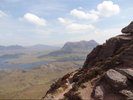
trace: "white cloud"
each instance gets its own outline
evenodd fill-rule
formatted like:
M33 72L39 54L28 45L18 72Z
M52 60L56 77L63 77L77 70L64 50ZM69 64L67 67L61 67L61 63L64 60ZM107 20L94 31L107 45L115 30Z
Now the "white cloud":
M65 22L64 18L59 17L58 20L62 23L66 23L66 20Z
M97 10L95 10L93 9L87 12L86 12L82 10L74 9L70 11L70 13L71 15L80 19L92 20L95 21L101 17L108 17L118 14L120 12L120 8L119 5L115 4L111 1L103 1L103 2L97 5Z
M69 31L74 32L79 32L83 33L85 31L94 29L94 26L90 24L91 25L83 24L73 23L66 26L66 27Z
M4 17L8 15L7 14L0 10L0 17Z
M97 20L99 18L97 14L89 12L85 12L77 9L74 9L70 11L70 13L71 15L80 19L94 20Z
M64 25L66 30L70 32L79 32L83 33L85 31L94 29L94 26L90 24L89 25L87 24L81 24L70 21L72 20L65 19L61 17L57 19L59 20L59 22Z
M46 26L46 20L42 18L39 18L39 17L35 15L30 13L26 13L24 16L24 18L25 20L38 26Z
M119 5L115 4L111 1L103 1L102 3L98 4L97 9L100 15L103 16L108 17L118 14L120 12L120 8Z
M68 19L65 19L61 17L59 17L58 20L59 22L66 25L67 24L69 24L73 22Z
M64 27L64 31L65 29L67 33L84 33L91 32L93 31L94 33L94 29L96 30L97 28L96 27L92 25L93 21L97 21L98 19L106 17L110 17L119 13L120 12L120 8L119 5L115 4L111 1L103 1L103 2L97 5L96 10L94 9L88 11L84 11L82 8L78 9L74 9L70 11L70 15L79 19L89 20L90 21L89 23L84 21L81 22L81 20L76 20L78 19L73 20L65 18L59 17L58 20Z

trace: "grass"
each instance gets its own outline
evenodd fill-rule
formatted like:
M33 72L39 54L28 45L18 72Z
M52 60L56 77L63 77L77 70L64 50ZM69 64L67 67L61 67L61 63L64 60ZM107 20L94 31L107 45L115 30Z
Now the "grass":
M27 71L16 70L9 72L7 72L0 74L1 78L2 77L0 81L0 99L18 99L22 98L25 99L39 99L44 96L44 95L48 89L51 84L52 84L54 80L59 79L57 78L61 77L67 73L72 71L76 69L72 66L74 65L69 65L69 63L61 63L61 64L56 62L55 64L57 68L58 69L52 70L48 68L46 69L45 67L41 68L38 68ZM54 67L54 62L53 65ZM61 72L60 70L61 68Z

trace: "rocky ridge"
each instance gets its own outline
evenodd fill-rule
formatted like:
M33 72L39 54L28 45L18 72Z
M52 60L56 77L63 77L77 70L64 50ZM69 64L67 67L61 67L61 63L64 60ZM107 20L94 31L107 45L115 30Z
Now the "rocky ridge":
M122 34L112 38L108 40L102 45L100 45L93 49L93 51L88 55L84 64L82 68L68 74L61 78L56 82L51 85L51 87L47 92L43 99L48 99L55 100L53 99L70 100L120 100L133 100L133 36L132 32L133 28L133 22L131 22L128 26L122 29L122 32L127 34Z
M62 49L62 50L69 51L73 51L74 49L78 50L76 49L83 50L93 50L91 49L95 47L99 44L94 40L89 40L91 41L85 41L73 42L69 42L65 43Z

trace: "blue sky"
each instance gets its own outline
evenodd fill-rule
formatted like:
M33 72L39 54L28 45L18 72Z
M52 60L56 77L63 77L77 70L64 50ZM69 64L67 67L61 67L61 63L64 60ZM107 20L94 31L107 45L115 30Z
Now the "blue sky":
M107 1L101 0L0 0L0 45L12 45L16 44L23 45L46 44L53 45L60 45L66 43L64 42L73 41L88 40L93 39L100 43L102 43L109 38L116 35L120 34L121 28L125 26L131 22L132 20L131 12L133 11L133 0L120 0L105 0Z

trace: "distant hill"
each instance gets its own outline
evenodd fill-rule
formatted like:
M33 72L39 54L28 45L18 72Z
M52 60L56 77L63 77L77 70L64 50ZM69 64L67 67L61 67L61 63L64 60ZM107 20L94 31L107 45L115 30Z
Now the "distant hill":
M0 57L1 55L10 54L23 53L33 52L36 51L34 52L47 51L52 51L60 49L61 48L54 46L44 45L38 44L40 45L26 46L15 45L5 46L0 46Z
M0 50L11 50L22 49L26 49L22 46L18 45L13 45L9 46L0 46Z
M87 53L91 51L92 49L98 45L98 44L95 40L91 40L89 41L83 41L73 42L69 42L65 43L63 47L62 46L61 50L56 51L49 53L49 55L54 56L62 55L66 54L75 53L80 53L87 52Z

